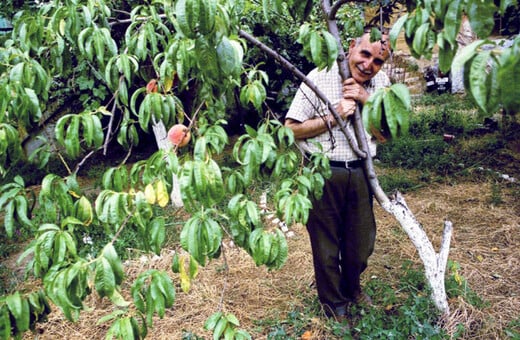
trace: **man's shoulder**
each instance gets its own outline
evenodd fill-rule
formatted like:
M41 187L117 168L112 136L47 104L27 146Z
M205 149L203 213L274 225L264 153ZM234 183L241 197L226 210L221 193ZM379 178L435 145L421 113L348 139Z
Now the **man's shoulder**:
M330 69L324 68L320 69L316 67L309 72L307 76L310 77L322 77L339 76L339 69L337 63L335 62Z
M387 74L382 70L376 74L371 80L370 84L372 88L376 89L390 86L391 85L391 81Z

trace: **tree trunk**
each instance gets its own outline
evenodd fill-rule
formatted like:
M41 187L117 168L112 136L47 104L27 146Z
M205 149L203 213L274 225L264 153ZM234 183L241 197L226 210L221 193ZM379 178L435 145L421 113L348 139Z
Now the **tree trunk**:
M157 144L159 149L164 150L171 149L172 147L171 143L167 140L167 132L163 122L161 120L153 123L152 127ZM170 198L174 207L179 208L184 206L181 195L179 181L177 176L174 172L172 180L172 191L170 195Z

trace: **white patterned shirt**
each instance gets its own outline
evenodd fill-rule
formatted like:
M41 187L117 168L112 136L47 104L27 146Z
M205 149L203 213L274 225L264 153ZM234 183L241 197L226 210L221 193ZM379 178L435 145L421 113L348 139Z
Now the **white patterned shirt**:
M328 130L323 133L312 138L297 140L303 151L308 153L319 152L320 150L314 143L321 144L323 151L330 160L341 161L349 161L358 159L345 136L338 125L332 127L332 132L334 143ZM321 101L318 97L306 84L302 83L294 98L288 111L285 117L301 122L317 117L323 116L327 116L330 112L326 104ZM337 64L336 62L329 72L325 69L319 71L316 69L312 70L307 76L316 87L319 88L326 97L331 102L332 106L336 108L343 96L342 89L342 81ZM365 88L370 95L380 88L390 86L391 82L384 71L380 71L373 77ZM367 133L367 139L371 155L375 157L376 151L376 141ZM346 128L355 136L354 129L351 123L351 119L348 118Z

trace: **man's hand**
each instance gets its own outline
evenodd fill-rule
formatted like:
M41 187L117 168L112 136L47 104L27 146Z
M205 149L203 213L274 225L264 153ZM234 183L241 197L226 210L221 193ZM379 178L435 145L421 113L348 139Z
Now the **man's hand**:
M368 93L364 87L352 78L347 78L343 83L343 98L348 99L354 100L362 104L366 104L365 103L369 97Z
M340 117L344 120L355 113L356 107L357 105L355 101L351 99L341 99L338 105L337 104L336 110Z

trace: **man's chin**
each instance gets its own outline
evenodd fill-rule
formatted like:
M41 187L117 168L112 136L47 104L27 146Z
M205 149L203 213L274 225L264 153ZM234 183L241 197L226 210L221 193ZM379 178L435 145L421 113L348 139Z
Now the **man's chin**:
M353 74L352 77L357 83L362 84L370 80L371 78L371 76L362 75L358 74Z

